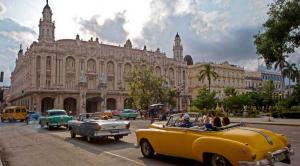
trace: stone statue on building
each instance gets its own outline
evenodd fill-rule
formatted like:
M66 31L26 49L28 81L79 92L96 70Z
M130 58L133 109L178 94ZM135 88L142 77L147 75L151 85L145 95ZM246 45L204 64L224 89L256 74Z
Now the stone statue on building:
M87 82L86 77L83 71L81 71L80 76L80 83L86 83Z

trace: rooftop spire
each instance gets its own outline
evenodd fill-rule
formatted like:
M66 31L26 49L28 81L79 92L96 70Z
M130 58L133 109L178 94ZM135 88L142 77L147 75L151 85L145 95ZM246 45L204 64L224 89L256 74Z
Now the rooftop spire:
M48 0L46 0L46 4L48 5Z

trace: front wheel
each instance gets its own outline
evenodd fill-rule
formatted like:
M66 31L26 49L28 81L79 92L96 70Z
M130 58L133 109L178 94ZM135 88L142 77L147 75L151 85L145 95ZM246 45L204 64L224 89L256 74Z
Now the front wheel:
M154 151L150 143L146 140L142 140L141 143L141 151L144 157L150 158L154 156Z
M206 165L213 166L232 166L230 162L224 157L220 155L216 154L208 154L210 155L206 155L204 160L205 160L204 164Z

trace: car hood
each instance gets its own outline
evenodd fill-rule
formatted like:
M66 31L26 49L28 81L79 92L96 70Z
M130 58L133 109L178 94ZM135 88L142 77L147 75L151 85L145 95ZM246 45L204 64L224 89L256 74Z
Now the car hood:
M281 136L273 132L267 130L261 129L251 128L245 127L241 127L239 128L234 128L219 132L221 134L217 134L218 136L223 138L237 141L243 143L247 144L253 148L256 152L273 151L283 148L287 145L283 142Z

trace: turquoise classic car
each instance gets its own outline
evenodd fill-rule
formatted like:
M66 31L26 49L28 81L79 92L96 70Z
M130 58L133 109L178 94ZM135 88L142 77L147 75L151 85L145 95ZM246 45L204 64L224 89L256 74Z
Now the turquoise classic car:
M138 114L135 110L129 109L125 109L120 113L119 117L120 115L120 119L134 119L135 120Z
M48 129L52 129L54 127L59 127L63 126L67 127L68 125L68 121L72 120L72 117L67 115L66 111L61 109L50 109L52 110L47 110L46 115L39 118L39 123L42 129L43 128L45 127L43 126L47 126Z

